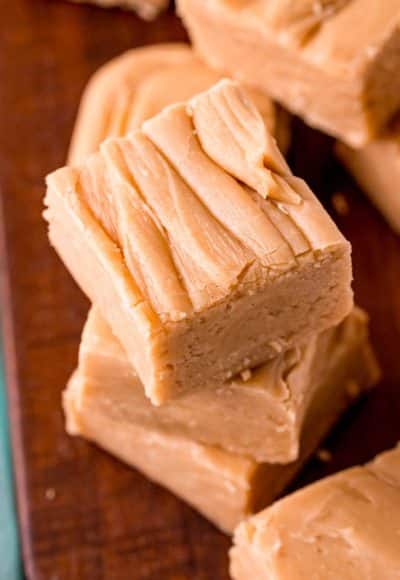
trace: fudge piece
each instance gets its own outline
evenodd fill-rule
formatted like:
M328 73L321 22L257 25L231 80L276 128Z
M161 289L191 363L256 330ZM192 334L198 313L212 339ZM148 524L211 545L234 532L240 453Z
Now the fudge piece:
M388 129L381 136L362 148L355 149L338 142L336 146L336 152L339 158L354 177L362 189L366 192L373 203L382 214L395 232L400 233L400 116L397 116Z
M187 100L196 94L207 89L220 80L221 75L206 65L199 59L187 44L163 44L133 49L112 60L98 70L89 82L84 92L74 129L69 152L68 163L74 165L85 159L88 155L97 151L101 143L108 137L120 137L140 126L142 122L158 113L168 105ZM287 151L290 138L289 115L273 104L269 97L252 88L250 94L271 133L275 136L282 151Z
M313 484L279 501L271 507L240 524L235 532L234 545L231 551L231 575L234 580L246 580L253 578L259 580L338 580L356 580L365 579L394 580L400 578L400 446L377 456L373 461L362 467L351 468Z
M204 60L217 69L225 71L239 80L258 87L308 123L356 147L369 142L382 128L400 105L400 33L399 26L400 6L397 0L244 0L177 0L178 11L183 19L195 47Z
M161 404L182 391L220 383L247 368L254 367L344 319L352 307L350 246L305 183L292 175L260 115L244 91L233 82L223 81L186 103L170 106L126 137L106 140L97 152L79 166L60 169L47 178L46 213L50 240L78 283L98 309L120 341L154 405Z
M132 413L138 399L134 388L119 387L106 373L103 382L95 382L84 376L80 370L74 375L64 395L64 405L69 433L86 437L142 472L153 480L165 486L192 505L223 530L231 532L236 524L250 514L258 511L273 501L295 476L301 466L319 445L334 423L353 400L377 379L377 367L367 341L351 345L344 342L340 364L337 369L337 381L326 382L315 392L312 404L308 411L302 437L301 454L297 461L286 465L259 463L247 456L234 454L216 447L201 444L188 437L170 434L155 426L149 427L135 423Z
M162 11L166 9L169 3L169 0L72 0L73 2L80 3L89 3L96 4L104 8L121 7L135 11L139 16L145 20L154 20Z
M79 375L105 397L112 390L114 399L130 401L124 408L125 420L147 429L156 429L161 433L189 438L201 443L220 447L233 453L247 455L260 462L287 463L298 458L303 424L315 393L323 389L331 390L348 379L349 371L347 360L367 344L367 319L364 313L357 309L339 325L314 336L305 344L286 351L253 371L246 371L231 381L221 384L218 388L191 389L160 407L153 406L146 397L139 379L121 346L97 310L92 308L83 332L79 357Z

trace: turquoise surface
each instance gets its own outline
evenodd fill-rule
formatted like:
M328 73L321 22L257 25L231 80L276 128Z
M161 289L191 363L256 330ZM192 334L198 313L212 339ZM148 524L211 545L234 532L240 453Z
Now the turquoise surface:
M4 380L2 359L0 362L0 556L0 580L21 580L22 577L21 568L18 535L16 515L15 510L9 439L9 427L7 414L6 393Z

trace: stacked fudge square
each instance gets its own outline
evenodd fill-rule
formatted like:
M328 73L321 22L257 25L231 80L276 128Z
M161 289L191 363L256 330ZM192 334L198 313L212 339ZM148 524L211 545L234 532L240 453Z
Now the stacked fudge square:
M197 52L207 63L265 92L287 109L304 119L306 123L319 129L337 139L336 150L338 158L352 175L396 233L400 233L400 199L399 195L400 165L400 85L399 64L400 42L400 6L397 0L253 0L246 1L218 0L176 0L177 8Z
M306 184L292 174L274 140L259 100L235 82L223 80L188 100L171 105L123 135L104 140L95 153L75 163L48 176L45 214L52 244L93 305L82 335L79 363L64 396L68 431L88 438L177 493L228 533L245 517L269 504L285 487L353 398L376 380L377 368L368 343L367 317L352 305L350 247ZM189 59L189 49L172 48Z

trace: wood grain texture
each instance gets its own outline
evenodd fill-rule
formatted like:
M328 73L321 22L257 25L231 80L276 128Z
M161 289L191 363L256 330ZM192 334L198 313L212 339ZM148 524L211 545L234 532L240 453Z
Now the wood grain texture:
M103 62L131 47L157 42L182 40L186 36L172 12L149 25L130 14L43 0L1 0L3 10L0 37L0 189L2 200L1 272L3 325L19 515L26 574L29 579L42 580L222 580L227 578L227 549L230 541L176 498L92 446L65 436L59 396L76 361L78 341L88 305L48 244L42 215L43 175L63 164L81 90L90 74ZM400 238L396 237L333 161L330 141L297 123L292 159L296 170L307 177L328 204L332 192L343 191L349 201L349 214L337 221L354 245L356 299L371 313L373 339L384 370L383 384L347 417L328 441L334 460L325 466L314 460L301 478L300 484L373 456L400 438L400 354Z

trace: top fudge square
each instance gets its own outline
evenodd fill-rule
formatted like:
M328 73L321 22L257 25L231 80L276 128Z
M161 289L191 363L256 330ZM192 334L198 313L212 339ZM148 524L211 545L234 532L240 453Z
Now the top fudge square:
M80 286L97 307L125 349L153 404L159 405L187 389L210 388L240 372L260 364L313 335L342 321L353 306L350 246L305 183L293 176L250 98L236 82L224 80L187 102L170 106L124 138L110 138L80 166L63 168L48 176L45 217L49 223L49 239Z
M400 0L176 0L177 8L189 32L193 45L205 62L247 84L256 87L314 126L354 147L360 147L371 141L383 128L400 106Z

